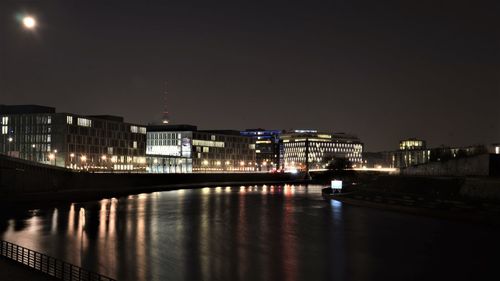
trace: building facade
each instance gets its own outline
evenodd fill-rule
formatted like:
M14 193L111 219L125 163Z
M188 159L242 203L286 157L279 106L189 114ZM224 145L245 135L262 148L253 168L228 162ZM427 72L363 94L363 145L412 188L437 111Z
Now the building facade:
M255 153L255 144L252 138L243 136L237 131L217 131L197 130L197 127L188 125L165 125L163 126L148 126L146 151L147 159L147 171L153 173L179 173L202 172L252 172L256 170Z
M283 130L248 129L239 133L243 136L251 137L255 144L256 162L257 166L256 166L259 171L270 171L280 169L280 150L281 152L280 138Z
M401 140L399 144L399 150L393 152L391 156L392 168L402 168L422 164L429 162L431 155L431 151L426 148L426 142L423 140L412 138L410 139Z
M390 152L391 162L393 168L404 168L434 162L446 161L451 159L467 157L483 154L496 154L500 153L500 145L494 144L486 146L484 145L478 145L462 147L452 147L444 146L433 148L427 148L425 141L412 138L410 139L400 141L399 148L397 151Z
M74 169L104 171L144 171L146 166L145 156L146 138L146 127L124 122L122 117L104 115L100 116L87 116L68 113L57 113L55 108L35 105L20 105L16 106L0 105L1 130L0 141L0 153L36 162Z
M285 170L303 170L322 169L326 168L327 163L327 159L336 158L343 158L349 160L353 166L361 166L363 161L362 157L363 149L363 143L356 137L351 135L343 134L322 133L315 130L296 130L282 134L282 138L283 144L283 165Z

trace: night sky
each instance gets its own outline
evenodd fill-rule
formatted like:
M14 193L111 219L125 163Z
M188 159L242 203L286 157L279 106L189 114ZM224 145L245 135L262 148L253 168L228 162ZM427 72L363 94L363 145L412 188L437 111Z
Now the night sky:
M60 111L88 114L110 114L123 116L130 122L147 123L159 119L162 111L164 80L169 82L169 109L174 123L196 124L203 129L227 129L262 128L277 129L308 128L357 134L371 151L396 149L399 139L410 137L425 138L430 146L500 142L500 8L496 1L303 1L295 5L287 1L233 1L224 3L215 1L124 1L54 0L24 1L0 0L0 104L37 104L54 106ZM35 31L24 30L15 18L24 12L35 16L39 24Z

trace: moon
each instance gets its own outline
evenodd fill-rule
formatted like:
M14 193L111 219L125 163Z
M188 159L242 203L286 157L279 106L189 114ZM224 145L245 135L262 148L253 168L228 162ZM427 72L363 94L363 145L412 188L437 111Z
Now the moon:
M27 28L30 29L31 29L35 28L36 24L36 19L31 16L25 16L22 20L23 25Z

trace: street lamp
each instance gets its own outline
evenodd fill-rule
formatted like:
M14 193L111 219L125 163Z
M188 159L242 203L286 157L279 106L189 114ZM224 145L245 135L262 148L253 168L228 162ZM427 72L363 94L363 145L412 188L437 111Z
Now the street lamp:
M35 150L36 146L37 145L33 144L30 146L32 147L31 154L31 160L34 161L35 161Z
M106 155L102 155L101 158L101 160L105 163L103 163L106 169L109 167L107 167L107 163L106 159L107 161L107 156Z
M48 157L50 161L54 160L54 166L55 164L55 155L52 153L51 152L48 156Z
M85 164L81 165L84 166L86 169L86 165L87 157L84 155L83 154L80 158L81 162Z
M9 144L8 149L8 155L11 156L11 143L13 142L13 138L11 137L9 137L8 140Z

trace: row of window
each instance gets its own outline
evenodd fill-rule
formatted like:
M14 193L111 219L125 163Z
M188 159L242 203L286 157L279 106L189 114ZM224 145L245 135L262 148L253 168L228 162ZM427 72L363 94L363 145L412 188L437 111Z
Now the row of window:
M311 147L328 147L349 148L353 148L359 150L363 149L361 144L344 143L330 142L321 142L317 143L313 142L310 142L309 145ZM290 143L284 143L284 147L288 148L289 147L305 147L304 142L292 142Z
M145 127L140 127L133 125L131 125L130 130L133 133L137 133L146 134L147 132Z
M19 123L17 124L25 125L29 124L32 125L47 124L51 124L52 118L51 116L43 115L42 116L38 115L17 115L15 116L11 116L9 119L9 116L3 116L1 120L1 124L4 125L8 125L10 120L10 124Z
M150 146L173 146L171 145L177 146L181 146L181 142L180 140L164 139L148 139L147 141L147 145Z

